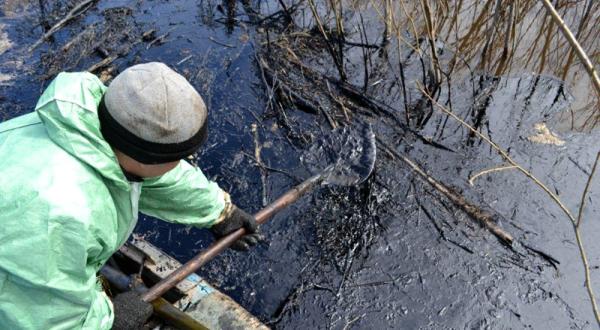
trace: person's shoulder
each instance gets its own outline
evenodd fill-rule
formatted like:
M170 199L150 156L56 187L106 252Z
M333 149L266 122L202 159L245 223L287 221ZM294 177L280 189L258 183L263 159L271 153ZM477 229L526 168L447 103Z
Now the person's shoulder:
M13 137L20 140L19 146L14 145L10 151L2 154L0 161L2 172L0 179L0 205L0 213L20 214L22 218L38 223L49 223L50 219L74 219L84 229L91 221L90 214L106 212L107 204L99 201L111 200L110 193L101 176L92 168L53 143L50 139L34 132L26 132ZM13 221L0 216L0 222Z
M47 89L53 89L57 92L64 91L81 91L81 88L87 89L92 91L95 90L99 90L103 91L107 88L98 77L91 73L87 72L61 72L53 79Z
M53 81L69 84L98 84L104 86L102 82L98 77L93 74L89 72L62 72L57 75Z
M44 180L51 181L52 185L61 186L67 189L75 189L93 183L95 184L103 182L101 177L96 170L91 167L57 145L49 138L43 128L37 129L36 126L36 131L25 131L14 138L20 140L20 145L15 145L11 153L1 153L7 158L6 161L0 161L5 171L9 168L15 168L16 171L26 169L30 172L23 171L22 181L35 180Z
M35 125L42 123L38 115L34 111L26 114L16 117L0 123L0 134L17 129Z
M73 103L83 107L95 107L107 88L98 77L88 72L61 72L56 76L45 90L37 103L36 108L39 108L52 101L59 101Z

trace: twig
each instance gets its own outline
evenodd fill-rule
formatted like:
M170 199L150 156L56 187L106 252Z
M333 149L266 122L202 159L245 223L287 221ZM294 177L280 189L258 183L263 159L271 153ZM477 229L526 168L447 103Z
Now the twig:
M321 106L318 106L319 110L321 111L332 129L334 129L338 126L336 122L329 114L327 110Z
M300 183L304 180L303 179L288 172L282 169L272 167L267 165L263 163L258 163L257 159L252 155L244 151L240 152L250 159L254 161L256 165L265 169L266 170L282 174L295 181L295 183Z
M122 56L126 55L130 50L138 44L142 42L147 34L148 33L144 33L141 38L136 40L130 44L126 46L121 49L119 49L117 53L109 56L98 62L94 64L87 69L88 72L93 72L97 70L110 64Z
M257 124L251 124L251 130L253 134L255 150L255 154L254 156L256 161L259 166L260 171L261 175L262 191L262 203L264 207L268 204L267 189L267 180L266 178L267 174L264 168L263 163L261 157L261 150L262 148L259 140Z
M281 81L275 79L277 72L271 69L262 58L256 58L261 69L261 73L264 74L264 82L265 86L269 86L267 79L271 81L272 90L278 90L281 96L282 95L299 108L310 113L316 114L321 112L320 107L316 105L311 101L305 98L301 95L293 90ZM326 116L328 115L324 114Z
M440 84L442 79L440 65L435 44L436 37L435 34L435 29L434 25L433 18L428 0L421 0L421 5L425 14L426 30L428 37L428 41L431 51L431 57L433 61L433 70L435 82L436 86Z
M593 290L591 282L591 277L589 264L582 241L580 232L578 227L574 226L574 229L577 243L580 253L584 267L585 277L585 285L587 289L591 302L593 311L596 318L598 324L600 325L600 315Z
M278 0L279 3L283 10L288 21L288 23L293 21L293 19L291 15L290 11L287 7L283 1L284 0Z
M314 0L308 0L309 5L313 15L318 28L323 38L333 60L338 70L340 76L340 80L346 81L347 79L343 65L343 54L337 54L332 45L331 41L328 36L319 17L317 9Z
M283 82L279 81L277 88L278 90L300 109L315 114L320 112L320 108L311 101L306 99L298 93L294 91L290 88Z
M267 94L268 97L266 102L267 106L267 109L273 109L274 106L273 106L275 98L275 91L277 83L277 77L275 74L272 78L272 80L273 84L271 85L270 86L266 79L265 69L261 66L263 65L259 65L259 66L261 70L261 77L266 90Z
M342 101L340 101L340 99L333 94L329 81L325 80L327 88L328 88L329 95L333 101L339 105L342 110L342 111L347 122L350 122L350 119L347 108L346 107Z
M591 185L592 180L594 176L600 156L600 152L598 152L593 166L590 174L589 175L588 180L584 189L582 196L576 224L576 226L578 229L581 223L581 222L587 194Z
M97 70L110 64L122 56L126 55L129 51L131 49L135 46L141 42L141 39L135 41L126 47L123 47L125 48L119 50L118 53L111 55L96 63L91 66L86 70L89 72L93 72Z
M47 21L46 16L46 12L43 0L38 0L38 4L40 8L40 23L46 32L50 27L49 24Z
M452 152L456 152L455 151L429 138L425 137L402 121L396 116L397 110L390 106L366 95L357 89L354 85L343 82L337 79L324 74L304 64L294 55L294 59L289 62L298 67L303 73L307 77L320 85L323 81L330 82L337 88L340 93L358 105L380 115L387 117L394 121L402 129L411 133L425 144L430 145L436 148ZM314 112L319 113L316 109ZM270 68L265 69L272 70ZM330 97L332 96L330 92Z
M593 64L577 40L549 0L542 0L543 5L545 6L551 17L559 27L564 36L565 36L570 44L575 50L578 56L582 62L592 81L595 86L598 97L600 97L600 79L596 70ZM599 325L600 323L600 314L596 315Z
M64 45L61 49L63 52L67 52L71 47L85 36L90 30L94 30L96 26L96 24L92 24L87 27L79 33Z
M94 72L100 68L104 67L108 65L114 61L119 57L118 53L117 55L112 55L96 63L89 67L86 71L90 72Z
M173 28L166 32L166 33L155 38L149 42L146 48L147 49L151 48L155 43L164 43L165 40L173 29Z
M90 8L91 6L96 0L84 0L69 11L65 17L58 22L39 39L28 49L30 53L31 52L47 39L59 30L71 20L83 14L86 10Z
M521 245L527 249L535 253L540 256L545 260L552 265L552 267L558 270L558 266L561 262L555 258L547 253L540 250L532 247L528 245L522 243Z
M392 1L390 0L385 0L384 15L384 25L385 25L382 38L381 47L384 48L389 44L391 39L392 24L394 17L393 19L393 14Z
M208 39L217 44L228 48L236 48L236 46L224 43L217 40L211 36L209 36Z
M588 0L586 6L584 13L579 21L579 25L578 30L575 36L575 39L579 40L585 26L588 26L589 22L590 15L592 11L593 4L595 0ZM572 46L567 56L567 58L561 78L563 81L567 79L567 75L573 60L574 50ZM591 56L594 57L594 54Z
M195 55L191 54L193 55L190 55L184 58L178 62L177 61L176 65L180 65L192 58Z
M586 197L597 167L598 162L600 157L600 152L598 152L590 175L587 182L583 193L579 210L577 222L574 226L575 233L577 241L582 257L585 269L585 276L586 282L585 282L588 293L591 300L593 310L597 321L600 326L600 316L595 298L592 287L591 280L590 268L587 260L580 235L579 227L581 222L585 204Z
M327 291L333 293L333 290L327 287L312 283L306 283L302 282L300 285L292 289L278 307L272 319L266 322L267 325L274 325L280 322L285 314L290 310L296 305L298 304L297 300L299 299L300 295L313 290L318 290Z
M495 172L497 172L510 169L515 169L516 167L512 165L508 166L505 166L497 167L485 170L482 171L473 176L470 177L468 181L471 186L475 185L474 184L475 179L483 175Z
M415 194L415 198L420 208L424 213L425 215L430 221L440 236L441 239L454 245L471 254L475 253L472 250L465 246L447 237L444 231L436 222L433 216L425 207L420 201L418 197ZM429 192L428 193L433 196L433 194Z
M401 274L396 277L397 278L392 278L389 280L384 280L368 282L349 285L347 286L350 288L355 288L359 287L376 286L392 284L396 283L397 281L405 276L405 274Z
M364 48L373 49L379 49L383 47L381 45L365 43L363 42L359 42L349 41L344 39L343 43L349 46Z
M353 324L362 318L366 315L366 313L362 313L364 314L357 316L351 320L347 321L346 325L344 326L343 330L349 330L352 325Z
M262 18L256 22L254 23L257 25L263 25L264 22L268 20L276 19L283 15L287 17L285 18L291 21L289 22L293 22L293 19L290 20L291 16L288 19L288 13L295 12L298 7L300 6L300 2L295 4L294 4L285 10L280 10L274 13Z

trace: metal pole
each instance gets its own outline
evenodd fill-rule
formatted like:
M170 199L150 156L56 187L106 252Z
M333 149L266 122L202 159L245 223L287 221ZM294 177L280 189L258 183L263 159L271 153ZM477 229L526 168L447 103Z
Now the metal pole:
M142 295L142 299L147 302L151 302L160 297L169 290L209 261L226 249L245 234L245 229L240 228L212 244L209 248L196 256L155 285ZM322 181L322 175L318 174L308 179L279 197L276 201L267 206L254 215L258 224L263 224L275 214L300 198L304 194L309 191Z
M158 298L150 303L153 305L154 313L170 324L177 327L178 329L191 330L208 330L208 328L197 321L171 304L163 298ZM132 281L131 277L126 275L117 269L107 265L106 265L101 268L100 273L114 286L121 291L127 291L131 289ZM149 290L142 284L138 284L138 287L134 288L134 290L142 291Z

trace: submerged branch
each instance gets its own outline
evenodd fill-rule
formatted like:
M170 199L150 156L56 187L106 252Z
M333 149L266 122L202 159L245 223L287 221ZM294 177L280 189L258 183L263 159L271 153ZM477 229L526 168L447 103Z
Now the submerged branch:
M395 159L398 159L402 161L406 164L424 180L440 193L452 201L457 206L487 229L504 243L510 246L513 243L514 239L511 234L510 234L498 226L494 220L494 216L489 212L481 209L469 201L464 197L426 173L421 167L407 157L402 155L394 150L389 148L386 143L378 139L378 147Z

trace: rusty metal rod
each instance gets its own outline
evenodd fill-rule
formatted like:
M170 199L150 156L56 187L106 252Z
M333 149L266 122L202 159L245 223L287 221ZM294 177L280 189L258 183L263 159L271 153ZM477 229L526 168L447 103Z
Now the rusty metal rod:
M162 296L166 292L176 285L209 261L226 249L245 234L245 229L241 228L233 232L217 241L204 251L193 258L155 285L142 295L142 299L147 302L151 302ZM281 196L275 201L264 208L254 215L258 224L263 224L278 212L291 204L313 188L322 181L324 175L320 174L307 179Z

